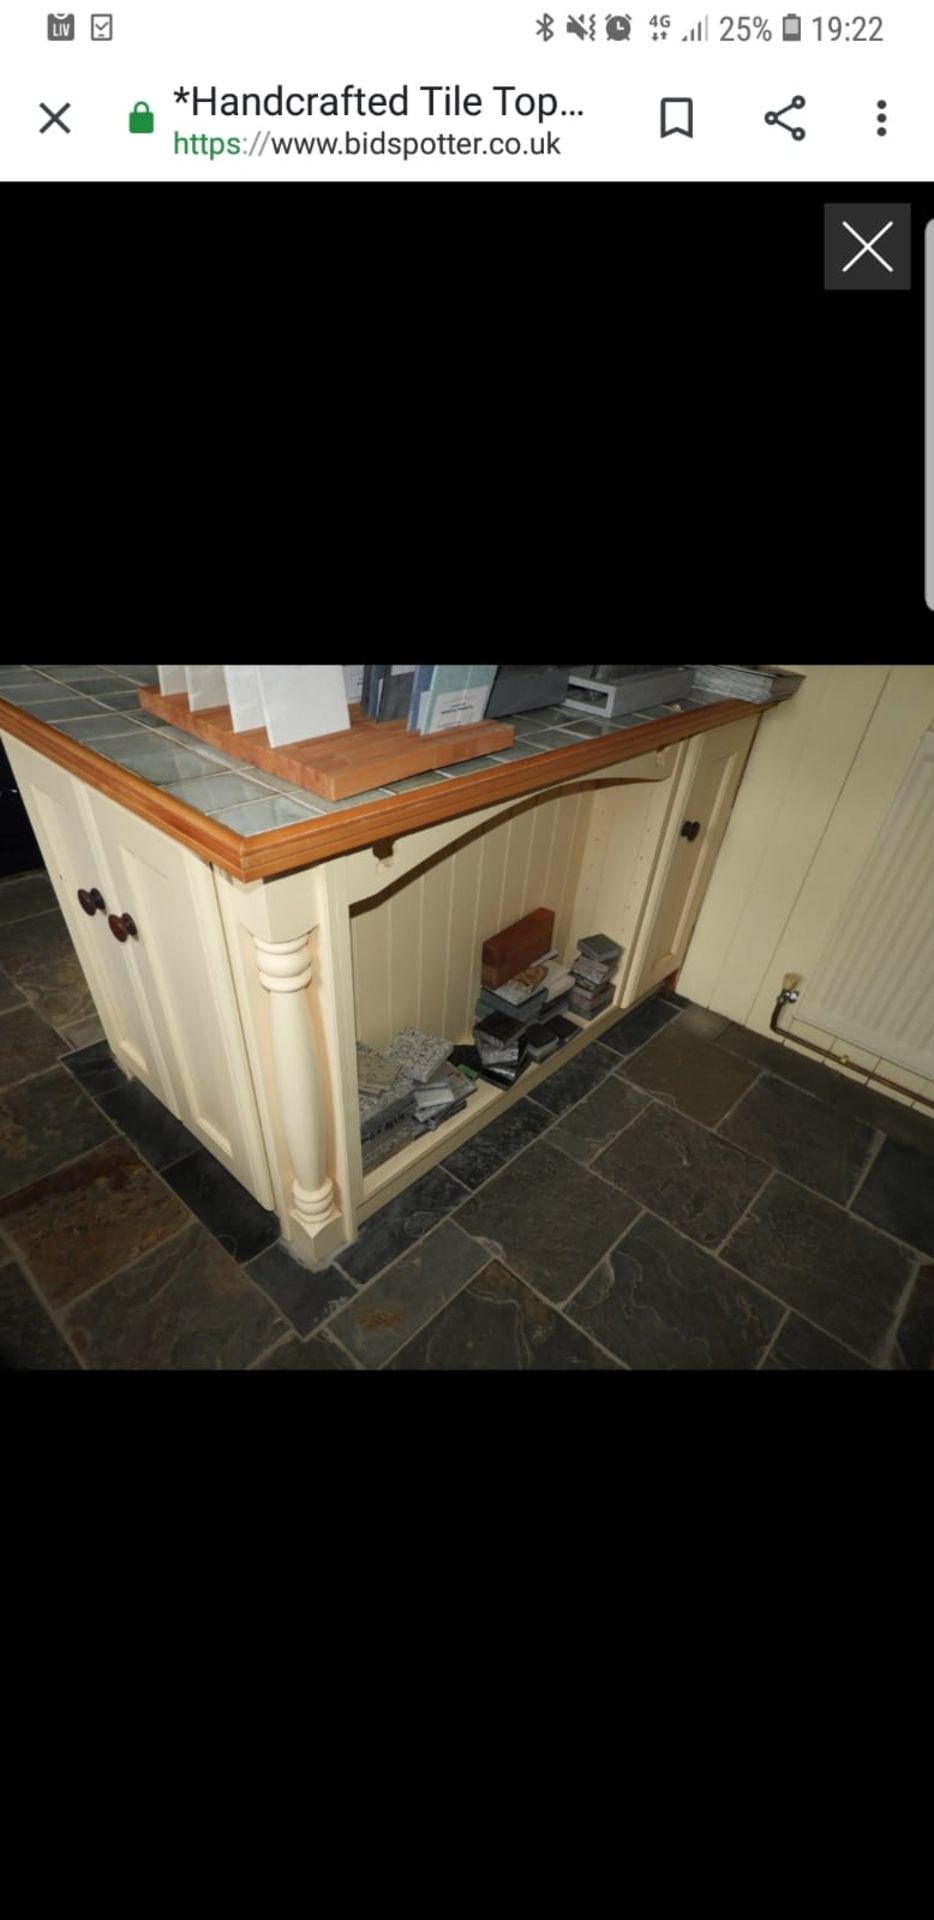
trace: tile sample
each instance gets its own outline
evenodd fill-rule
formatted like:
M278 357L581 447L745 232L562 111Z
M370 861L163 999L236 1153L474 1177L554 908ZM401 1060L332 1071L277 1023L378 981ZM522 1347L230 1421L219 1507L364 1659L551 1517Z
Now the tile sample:
M237 733L262 728L265 724L265 713L257 666L248 665L224 666L228 703L230 707L233 729Z
M226 706L227 696L224 666L203 666L186 666L185 673L191 711L198 712Z
M274 748L348 731L351 724L341 665L261 666L257 669L269 743Z

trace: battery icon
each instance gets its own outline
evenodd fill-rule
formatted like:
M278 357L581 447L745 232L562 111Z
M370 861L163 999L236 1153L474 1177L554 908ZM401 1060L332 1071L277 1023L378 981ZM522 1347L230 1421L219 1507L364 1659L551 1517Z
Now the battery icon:
M802 17L795 14L789 14L783 17L783 40L787 42L800 42L802 38Z

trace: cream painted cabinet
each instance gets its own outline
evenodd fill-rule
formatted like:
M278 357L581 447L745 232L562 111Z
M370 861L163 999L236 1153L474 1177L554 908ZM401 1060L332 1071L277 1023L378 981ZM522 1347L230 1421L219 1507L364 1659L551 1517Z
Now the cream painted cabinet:
M16 740L6 745L45 859L112 1048L127 1072L140 1079L263 1205L272 1205L272 1189L212 870L180 844ZM88 918L77 901L78 891L98 890L107 908ZM128 917L136 932L121 942L115 937L109 921Z
M623 1001L627 1007L644 997L682 966L726 830L760 718L754 715L695 738L688 749L674 792L665 831L636 942Z

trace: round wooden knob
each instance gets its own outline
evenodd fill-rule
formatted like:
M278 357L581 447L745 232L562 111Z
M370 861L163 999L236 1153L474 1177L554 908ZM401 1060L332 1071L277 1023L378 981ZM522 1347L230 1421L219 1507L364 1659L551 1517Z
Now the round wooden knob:
M83 911L90 917L94 917L97 912L106 912L106 904L99 889L79 890L77 896Z
M130 914L126 913L121 916L111 915L109 919L109 926L114 938L123 945L130 938L138 939L138 930L135 923Z

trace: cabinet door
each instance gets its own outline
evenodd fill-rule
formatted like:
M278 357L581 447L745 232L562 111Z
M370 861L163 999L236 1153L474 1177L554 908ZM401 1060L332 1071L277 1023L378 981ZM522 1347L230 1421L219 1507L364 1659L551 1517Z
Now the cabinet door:
M108 865L96 833L88 802L88 790L69 773L11 737L5 744L51 880L111 1047L126 1072L142 1081L164 1104L173 1104L165 1064L155 1029L108 927L108 914L116 910ZM90 919L78 904L78 891L100 891L107 909Z
M627 1007L642 998L682 966L726 829L760 716L754 715L693 740L674 799L659 862L637 941L624 999Z
M129 914L138 932L122 946L108 936L154 1026L167 1073L166 1103L206 1147L265 1205L272 1205L272 1192L212 870L182 845L94 790L84 793L105 855L116 916Z

